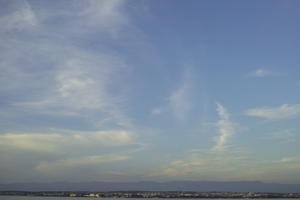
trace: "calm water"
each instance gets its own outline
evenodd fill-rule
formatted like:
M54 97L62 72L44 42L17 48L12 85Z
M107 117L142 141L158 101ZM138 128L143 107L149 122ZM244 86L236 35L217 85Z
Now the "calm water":
M34 197L16 196L0 196L0 200L93 200L102 199L100 198L94 198L74 197ZM144 200L146 199L138 198L102 198L105 200ZM276 199L267 199L270 200L284 200L278 198ZM211 199L198 199L201 200L213 200ZM231 200L229 199L217 199L220 200ZM174 200L181 200L179 199L172 199ZM160 199L163 200L168 200L168 199ZM233 200L237 200L239 199L235 199ZM169 200L172 200L170 198ZM183 200L188 200L186 199L185 199ZM154 197L153 199L155 199ZM191 200L193 200L192 198ZM197 200L196 198L195 200ZM287 199L283 199L285 200Z

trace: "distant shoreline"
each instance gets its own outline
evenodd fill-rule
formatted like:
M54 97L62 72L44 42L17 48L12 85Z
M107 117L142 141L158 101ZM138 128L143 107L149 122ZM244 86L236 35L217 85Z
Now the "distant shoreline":
M72 191L42 191L38 192L22 191L0 191L0 196L28 196L51 197L80 197L103 198L169 198L192 199L201 199L208 198L215 199L219 198L238 199L254 199L261 198L259 199L280 198L300 198L300 193L272 193L250 192L202 192L180 191L168 191L170 192L162 191L120 191L102 192Z

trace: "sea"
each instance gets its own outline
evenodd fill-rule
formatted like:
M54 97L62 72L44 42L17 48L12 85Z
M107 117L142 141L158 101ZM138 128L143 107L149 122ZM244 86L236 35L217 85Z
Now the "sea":
M0 200L95 200L100 198L95 198L77 197L45 197L27 196L0 196ZM107 198L103 198L101 199L108 200L145 200L145 198ZM238 199L236 198L232 199L228 198L224 199L221 198L216 200L245 200L243 199ZM194 200L192 199L181 199L178 198L174 199L167 199L170 200ZM266 200L285 200L287 199L279 198L274 199L271 198ZM213 200L211 199L198 199L201 200ZM167 200L164 198L160 200ZM158 198L152 198L155 199L160 199ZM253 200L255 200L254 198Z

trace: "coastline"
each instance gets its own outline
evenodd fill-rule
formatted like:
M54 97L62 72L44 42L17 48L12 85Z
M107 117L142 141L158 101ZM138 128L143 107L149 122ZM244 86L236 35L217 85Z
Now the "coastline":
M50 197L80 197L103 198L162 198L167 199L165 198L172 199L176 198L183 199L214 199L218 198L219 199L223 198L232 199L255 199L259 198L263 199L278 198L300 198L300 193L278 193L244 192L203 192L181 191L171 191L167 192L163 191L121 191L101 192L93 191L95 192L79 191L62 191L57 192L53 191L42 191L38 192L22 191L0 191L0 196L27 196Z

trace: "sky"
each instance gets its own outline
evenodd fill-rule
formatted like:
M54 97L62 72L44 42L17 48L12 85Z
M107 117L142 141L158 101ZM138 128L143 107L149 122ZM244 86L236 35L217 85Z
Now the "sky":
M201 0L61 0L57 1L37 0L0 0L0 183L69 181L73 182L96 181L164 181L181 180L236 181L259 181L277 183L300 183L300 76L300 38L300 0L245 0Z

